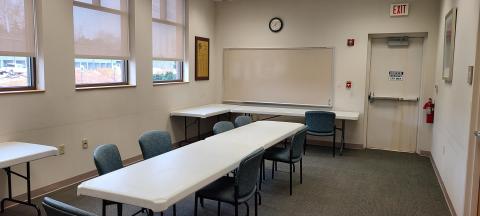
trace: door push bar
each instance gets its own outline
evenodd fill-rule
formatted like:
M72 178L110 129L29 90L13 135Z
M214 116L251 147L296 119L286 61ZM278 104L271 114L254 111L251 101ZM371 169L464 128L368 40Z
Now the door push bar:
M420 101L419 100L419 97L413 98L394 97L382 96L374 96L374 93L370 92L368 96L368 99L370 103L374 102L376 100L382 100L399 101L416 102Z

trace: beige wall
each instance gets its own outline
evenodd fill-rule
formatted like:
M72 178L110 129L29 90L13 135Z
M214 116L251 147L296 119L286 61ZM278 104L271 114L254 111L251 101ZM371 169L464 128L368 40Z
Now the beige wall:
M411 1L410 17L391 18L388 13L391 1L379 0L364 0L360 1L346 0L299 0L295 1L287 0L241 0L239 1L228 1L217 4L216 33L216 52L217 62L215 66L216 71L222 71L222 54L224 48L254 48L263 47L272 48L325 46L335 48L334 103L334 108L338 110L357 111L361 113L361 121L353 122L347 122L347 143L365 144L365 106L366 100L368 44L369 34L424 32L428 33L424 46L424 54L421 101L433 96L433 84L435 57L437 47L439 3L435 0ZM430 150L431 140L431 126L427 125L422 122L419 128L418 151L425 150ZM271 18L279 15L284 21L285 27L281 33L276 34L269 32L268 23ZM356 47L346 47L348 37L356 39ZM345 87L346 80L352 80L353 88L349 91Z
M40 4L40 24L39 45L41 54L39 58L41 74L44 74L46 93L26 94L0 95L0 142L13 140L45 144L54 146L62 144L66 145L66 155L44 159L33 163L33 189L45 186L95 169L92 159L92 152L98 144L113 143L118 145L124 159L141 154L136 140L143 131L157 129L176 131L175 136L176 140L183 140L183 119L170 120L169 112L174 109L217 102L217 84L213 81L191 82L187 84L152 86L151 73L151 8L149 0L135 0L131 13L134 18L131 23L131 69L136 75L136 88L83 91L75 91L73 58L74 58L73 36L72 1L60 0L42 0ZM187 55L189 61L194 59L193 39L195 35L210 37L214 48L214 26L215 12L214 3L210 0L192 0L189 4L188 50ZM24 193L23 182L15 181L15 194ZM81 150L81 139L88 138L91 147L87 150ZM5 194L5 178L2 171L0 182L0 195ZM189 77L194 77L194 64L189 63ZM215 70L211 69L212 77L215 77ZM14 168L23 171L23 166ZM196 134L194 127L190 134ZM211 126L204 126L205 130ZM214 58L211 63L216 63Z
M472 87L466 83L468 66L475 64L476 49L478 26L480 4L478 0L443 0L441 4L441 12L439 20L439 37L443 38L444 26L444 18L450 9L457 7L458 11L453 81L452 83L446 83L441 79L441 75L443 66L443 39L438 41L438 48L436 70L436 83L439 89L436 98L436 115L433 133L433 137L432 154L455 210L458 215L465 215L464 208L465 203L467 163L470 118L472 98Z

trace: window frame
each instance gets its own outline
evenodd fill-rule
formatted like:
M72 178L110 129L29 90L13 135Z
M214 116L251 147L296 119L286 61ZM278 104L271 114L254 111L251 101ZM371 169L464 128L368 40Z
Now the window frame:
M81 84L77 84L75 80L75 85L77 89L80 88L102 87L117 86L125 85L129 85L129 77L130 79L129 71L128 60L120 59L109 59L105 58L105 60L112 60L123 61L123 65L122 69L123 73L122 72L123 81L121 82L101 83ZM87 59L85 58L75 58L74 60L75 62L75 59ZM74 72L75 74L75 69Z
M183 2L183 24L178 23L167 20L152 17L152 28L153 30L153 25L154 23L158 23L178 27L182 27L183 29L183 59L179 60L180 59L166 58L152 58L152 81L153 85L160 84L176 83L183 82L187 82L185 79L185 65L187 53L187 0L182 0ZM173 61L177 62L180 66L179 70L180 76L180 78L175 80L167 80L157 81L153 80L153 65L154 61ZM152 39L152 44L153 42L153 37Z
M152 78L153 84L158 84L173 83L184 82L184 61L180 61L176 59L172 60L160 59L162 60L157 59L153 59L152 62ZM167 80L157 81L153 80L153 62L156 61L174 61L181 67L178 69L180 74L180 78L175 80Z
M11 87L4 88L0 87L0 94L1 92L5 92L24 91L37 90L37 83L36 64L36 57L20 56L13 56L12 54L12 57L24 57L28 59L28 63L27 67L30 66L28 71L30 71L30 75L29 86L25 86Z
M76 59L97 59L112 60L123 61L122 73L123 81L121 82L94 83L84 84L77 84L75 79L75 85L76 89L94 88L97 87L101 88L102 87L107 87L105 88L111 87L129 85L130 83L129 61L128 58L121 58L105 56L106 57L96 56L95 57L89 56L79 55L75 54L74 63ZM128 48L131 42L130 39L130 26L129 22L130 18L130 13L129 0L127 0L127 10L125 11L118 10L102 6L101 3L102 0L93 0L91 4L83 2L73 0L73 7L79 7L103 12L108 13L119 15L121 16L127 14L127 35ZM76 73L74 69L74 76ZM74 22L73 25L74 28Z

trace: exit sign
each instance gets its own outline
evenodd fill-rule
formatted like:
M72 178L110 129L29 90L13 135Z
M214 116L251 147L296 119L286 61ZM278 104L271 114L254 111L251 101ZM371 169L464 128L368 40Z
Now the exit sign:
M407 3L404 3L400 4L391 4L390 11L390 16L394 17L399 16L408 16L409 14L409 4Z

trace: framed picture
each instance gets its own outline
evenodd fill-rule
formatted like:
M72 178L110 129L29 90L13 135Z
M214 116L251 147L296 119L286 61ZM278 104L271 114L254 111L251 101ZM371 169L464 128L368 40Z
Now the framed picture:
M209 80L209 38L195 37L195 80Z
M456 25L457 13L457 9L455 8L450 10L448 14L446 15L445 20L444 44L443 63L443 69L442 78L447 82L451 82L453 77L454 56L455 46Z

